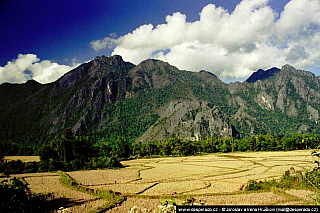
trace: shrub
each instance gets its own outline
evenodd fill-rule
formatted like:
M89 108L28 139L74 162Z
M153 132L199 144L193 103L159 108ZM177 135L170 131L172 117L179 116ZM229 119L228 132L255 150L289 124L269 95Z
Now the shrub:
M115 167L122 167L122 165L117 157L111 156L113 157L110 157L108 161L107 166L108 167L114 168Z
M37 162L27 162L29 163L25 163L25 172L28 173L35 173L39 171L39 163Z
M261 185L255 180L252 180L248 181L245 189L251 191L256 191L261 189Z
M0 173L8 174L12 174L29 173L33 173L38 172L39 168L39 163L35 162L23 162L20 160L16 160L18 161L5 161L4 163L0 163Z
M53 199L53 195L49 193L50 194L43 194L31 193L30 189L28 188L27 184L16 178L15 178L8 180L8 179L1 181L0 186L0 211L3 212L42 212L47 209L45 204L47 200Z
M199 199L201 200L198 200L194 198L189 198L191 199L187 199L183 201L182 205L190 206L201 205L207 205L206 201Z

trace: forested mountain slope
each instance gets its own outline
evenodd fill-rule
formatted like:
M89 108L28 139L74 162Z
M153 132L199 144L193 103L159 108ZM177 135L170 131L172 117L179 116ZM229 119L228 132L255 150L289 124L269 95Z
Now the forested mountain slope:
M55 82L43 85L31 80L23 84L13 84L5 83L0 85L0 141L38 145L56 136L65 128L71 128L76 135L89 135L98 141L102 139L106 141L115 139L120 136L129 139L144 142L155 140L162 140L174 136L195 140L199 140L214 136L225 136L241 137L252 134L289 134L295 132L319 132L318 123L319 118L320 86L319 78L309 72L295 69L287 64L280 69L274 68L266 71L260 70L252 75L247 81L226 84L208 71L193 72L180 70L165 62L149 59L140 63L136 66L131 63L123 61L120 56L105 57L101 56L70 71Z

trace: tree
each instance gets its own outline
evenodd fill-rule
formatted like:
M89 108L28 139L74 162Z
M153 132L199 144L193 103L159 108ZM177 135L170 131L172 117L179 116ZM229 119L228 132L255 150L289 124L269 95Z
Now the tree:
M0 149L0 161L1 163L4 157L4 149Z
M167 156L172 154L173 148L173 140L174 139L170 138L168 140L163 143L163 147L162 154Z
M230 152L231 150L231 140L234 140L230 138L224 138L223 140L222 138L222 143L220 147L220 152L227 153L225 152Z
M121 157L125 158L130 156L131 151L130 144L129 140L123 137L118 137L116 141L112 144L112 150L113 156L117 156L121 158Z
M93 143L89 141L88 137L81 137L79 136L75 137L72 133L70 129L64 129L61 138L50 141L50 145L44 146L39 149L40 161L40 168L43 170L55 171L56 170L68 170L85 169L88 165L90 168L90 158L97 156L98 151L94 148Z

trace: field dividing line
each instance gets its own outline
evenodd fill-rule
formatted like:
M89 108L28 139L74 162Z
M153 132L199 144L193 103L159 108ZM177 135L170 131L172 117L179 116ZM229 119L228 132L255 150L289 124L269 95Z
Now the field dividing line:
M29 175L26 173L22 174L18 174L15 176L9 175L8 178L13 177L21 178L21 177L25 178L29 178L36 177L34 178L41 177L47 177L60 176L57 174L50 174L44 175L46 174L42 175Z
M206 178L215 177L217 177L226 175L239 173L238 171L234 171L232 172L228 172L219 174L211 175L206 175L206 173L201 174L197 174L197 176L193 175L183 177L175 178L169 178L158 180L157 181L157 182L162 183L176 182L187 181L193 181L200 180L200 181ZM241 172L245 172L250 170L251 169L247 169L245 170L241 170ZM147 183L153 183L156 181L147 181L149 182L144 182ZM225 179L223 177L221 178ZM221 180L219 179L218 179L216 180Z
M203 167L216 168L223 169L238 170L242 170L239 168L226 167L216 166L209 166L205 165L193 164L184 164L182 165L187 165L196 166Z
M262 167L269 167L259 162L253 160L249 160L249 162L250 162L254 165L258 165Z
M262 174L264 174L271 170L273 168L277 166L270 166L268 167L267 168Z
M137 172L137 176L138 178L124 183L132 183L143 179L141 176L141 171L150 170L148 169L153 169L156 167L150 166L146 166L146 164L142 164L141 166L143 167L147 167L143 169L139 169Z
M220 155L218 156L223 156L227 158L236 159L240 161L246 162L250 162L254 165L259 165L263 167L267 167L267 166L261 163L256 161L257 160L248 160L242 159L242 157L230 155L228 154L224 155Z
M310 166L306 165L306 167L305 166L302 166L302 165L298 166L299 167L303 169L305 173L305 171L309 171L313 169L313 167L310 167ZM307 168L306 168L307 167Z
M222 177L219 179L214 179L219 181L224 180L239 178L246 177L254 175L260 175L258 174L245 174L247 175L242 175L234 177ZM249 169L243 170L240 172L231 172L228 174L226 175L233 174L234 174L246 172L251 170L255 168L260 168L258 167L254 167ZM218 176L210 176L213 177L218 177L221 175L216 175ZM262 174L264 173L259 173Z
M304 162L305 163L313 163L311 161L305 160L297 160L283 159L276 159L278 160L274 159L265 159L268 161L273 161L278 162L276 161L280 162L278 161L285 162L289 162L300 163Z
M203 187L191 190L179 193L177 194L184 194L196 191L208 188L211 186L211 182L209 181L205 181L203 182L205 186Z
M195 176L194 175L190 175L192 176L177 178L167 178L165 179L151 181L153 180L151 180L143 183L156 183L154 182L163 183L170 183L174 182L189 181L200 180L203 179L198 177L194 178L191 178Z
M141 194L153 187L159 184L159 182L157 182L148 187L139 192L135 193L137 195Z
M200 195L196 194L176 194L170 195L170 194L152 195L146 195L142 194L138 195L134 194L126 194L127 197L138 197L144 199L169 199L173 198L180 199L185 199L190 197L190 195L193 197L202 196L226 196L233 195L250 194L254 194L258 192L252 191L235 191L233 192L223 192L207 193L203 193Z
M133 182L141 180L141 178L138 178L136 179L123 182L110 183L94 184L90 184L86 185L82 184L82 186L88 187L103 186L119 185L132 183Z
M252 167L254 168L250 168L237 171L228 172L214 175L207 175L202 177L202 179L204 178L217 177L227 175L240 173L249 171L255 168L258 168L256 167ZM221 180L219 179L218 179L216 180ZM233 176L232 178L234 178Z
M205 181L203 182L204 186L202 187L191 190L178 193L174 192L176 193L170 194L173 195L181 195L191 192L200 190L208 188L211 186L211 182L209 181ZM163 182L156 182L157 183L155 183L152 185L146 188L140 192L136 193L136 195L139 195L143 193L153 187ZM165 183L173 183L171 182L164 182ZM167 195L169 195L168 193Z
M144 183L152 183L157 182L162 183L173 182L184 181L201 180L205 178L216 177L233 174L245 172L252 170L250 169L258 168L257 166L248 169L234 170L230 172L229 171L225 172L220 172L222 173L218 174L207 175L207 173L196 174L196 176L195 178L195 174L192 174L187 176L172 178L167 178L153 181L151 180ZM132 182L141 180L144 178L142 178L132 181ZM146 170L145 168L144 170Z

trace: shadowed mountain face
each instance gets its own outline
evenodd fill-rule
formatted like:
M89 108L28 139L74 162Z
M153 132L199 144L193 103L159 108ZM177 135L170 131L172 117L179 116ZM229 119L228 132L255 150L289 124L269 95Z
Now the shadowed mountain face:
M280 71L280 69L275 67L272 68L265 71L261 69L260 69L252 74L246 81L246 82L251 83L253 83L259 80L263 80L274 75Z
M149 59L136 66L128 62L123 61L120 56L106 57L102 56L82 65L66 74L55 82L43 85L32 80L22 84L13 84L5 83L0 86L0 141L31 144L40 144L60 133L62 129L69 127L76 135L90 135L96 140L114 140L119 136L123 136L133 140L144 142L155 140L164 140L169 137L176 136L193 140L199 140L214 136L225 137L229 136L238 137L253 134L287 134L295 132L307 132L318 131L320 93L320 80L310 72L295 69L287 64L280 69L274 68L266 71L260 70L254 73L246 82L225 84L212 73L205 71L195 72L183 71L165 62Z

